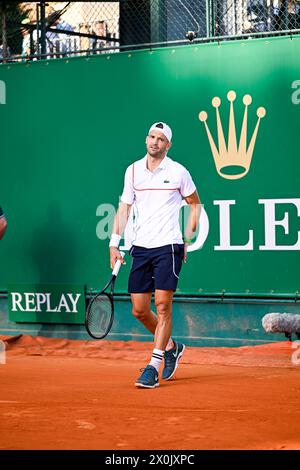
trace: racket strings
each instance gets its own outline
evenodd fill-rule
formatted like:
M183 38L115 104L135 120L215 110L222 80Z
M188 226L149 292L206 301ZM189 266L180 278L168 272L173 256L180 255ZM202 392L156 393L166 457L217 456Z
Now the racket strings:
M92 300L89 309L87 320L87 326L93 336L99 338L103 336L107 333L110 328L112 321L112 305L109 297L105 294L100 294Z

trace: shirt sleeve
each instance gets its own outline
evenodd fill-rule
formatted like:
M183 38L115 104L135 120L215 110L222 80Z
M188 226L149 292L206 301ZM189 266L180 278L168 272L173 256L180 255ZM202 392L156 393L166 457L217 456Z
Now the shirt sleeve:
M135 196L133 185L132 176L132 165L130 165L127 169L125 173L124 181L124 185L123 192L121 196L121 202L131 205L133 204Z
M180 191L182 196L185 197L187 197L194 193L196 191L196 187L188 170L184 169L181 179Z

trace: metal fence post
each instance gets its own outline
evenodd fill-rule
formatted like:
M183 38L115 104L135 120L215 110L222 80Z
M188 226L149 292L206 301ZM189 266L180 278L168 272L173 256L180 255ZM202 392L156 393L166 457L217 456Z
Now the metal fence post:
M206 34L208 38L211 37L211 0L206 0Z
M151 33L151 42L154 43L162 42L166 40L163 29L164 22L164 2L161 0L152 0L150 3L150 11Z
M1 7L2 31L2 51L3 59L6 59L7 57L7 37L6 18L6 2L4 1L5 2L1 2Z
M41 1L40 4L40 21L41 27L40 25L41 35L41 52L43 58L46 53L46 33L45 14L45 1Z

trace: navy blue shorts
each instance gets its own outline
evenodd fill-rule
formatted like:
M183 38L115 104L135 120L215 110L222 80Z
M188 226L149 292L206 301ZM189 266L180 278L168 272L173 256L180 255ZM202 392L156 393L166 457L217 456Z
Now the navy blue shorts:
M184 244L171 244L156 248L146 248L133 245L129 252L133 258L133 261L129 277L128 288L128 293L143 293L156 291L155 289L176 291L178 281L184 255Z

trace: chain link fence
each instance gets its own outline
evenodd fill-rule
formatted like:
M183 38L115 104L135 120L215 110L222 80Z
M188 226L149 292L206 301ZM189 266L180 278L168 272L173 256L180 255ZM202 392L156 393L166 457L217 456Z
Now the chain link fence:
M107 53L166 45L208 41L300 33L300 0L122 0L118 2L16 2L2 1L0 7L0 61L23 61L70 56Z

